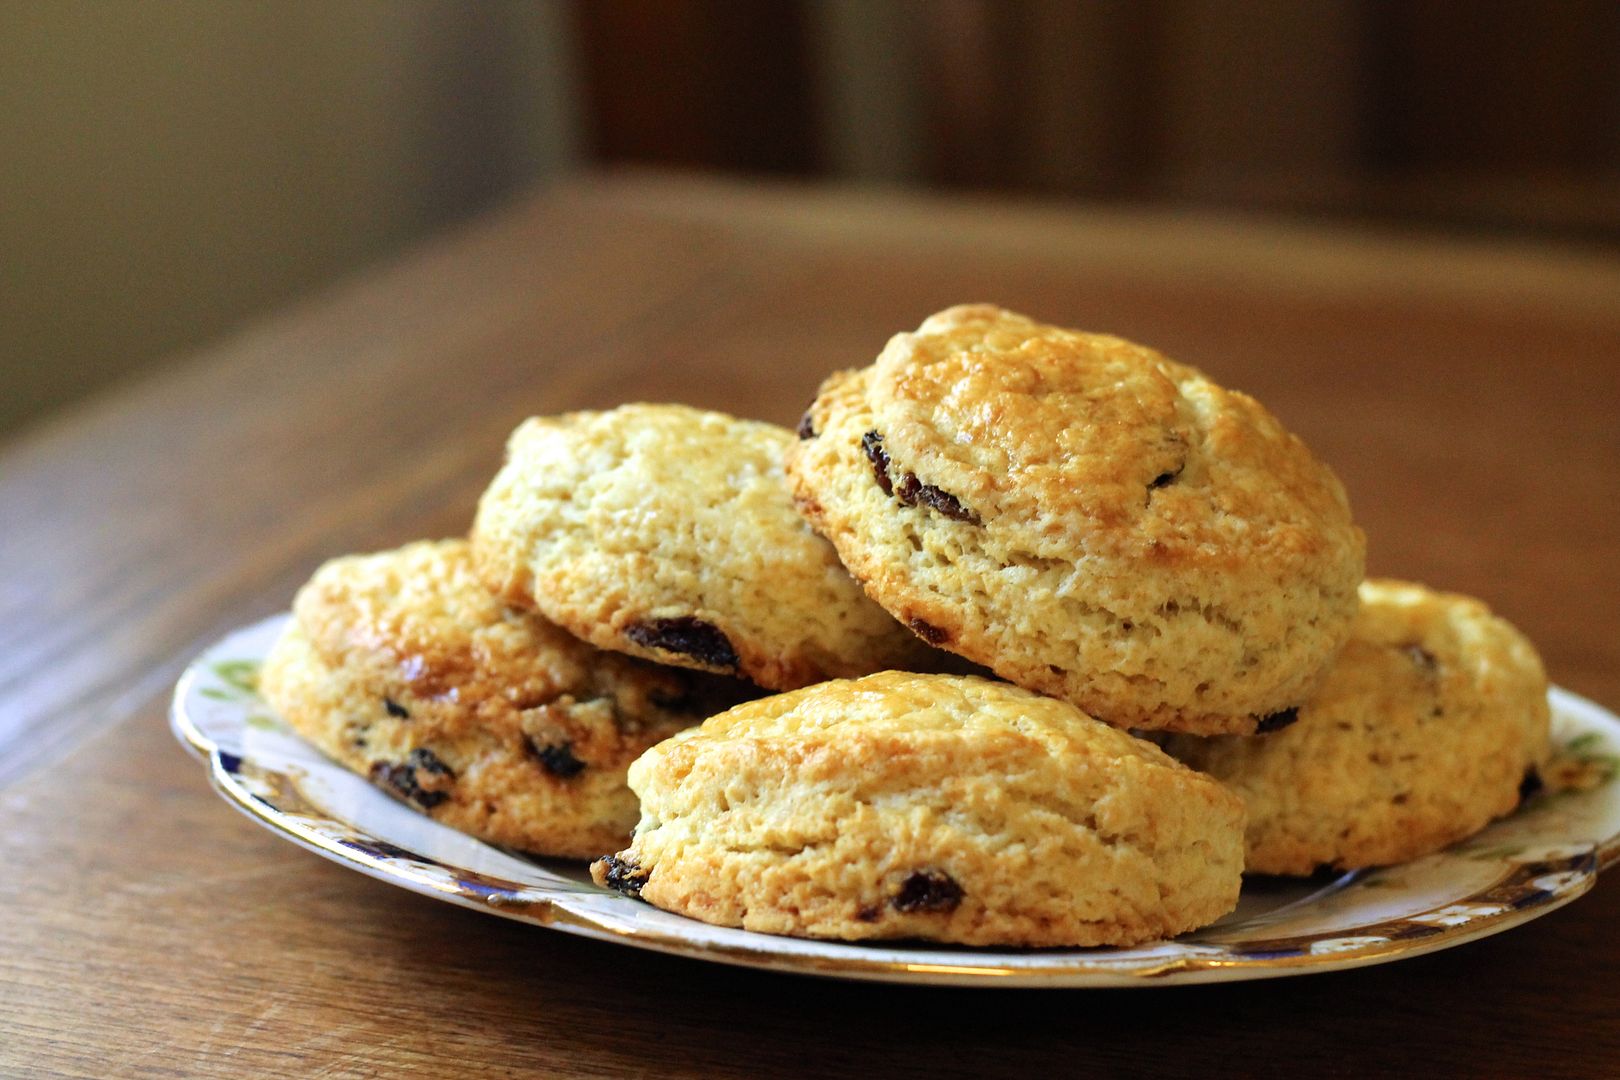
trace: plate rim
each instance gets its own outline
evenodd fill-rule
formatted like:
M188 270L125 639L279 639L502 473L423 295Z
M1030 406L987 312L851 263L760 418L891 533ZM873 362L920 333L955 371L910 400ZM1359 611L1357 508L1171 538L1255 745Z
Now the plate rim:
M204 763L210 784L223 800L257 824L305 849L373 879L470 909L583 937L678 956L758 970L886 983L1019 988L1100 988L1181 985L1285 977L1367 967L1432 953L1488 937L1549 914L1588 893L1600 872L1620 860L1620 831L1593 843L1591 868L1572 887L1532 904L1511 907L1414 939L1397 939L1328 954L1240 957L1195 951L1129 966L1100 966L1094 957L1110 955L1107 950L1051 950L1069 958L1035 970L994 964L999 950L964 951L962 964L902 961L874 956L837 957L784 951L772 944L794 939L752 932L759 943L742 945L694 940L668 930L623 927L567 905L566 895L526 897L512 904L498 891L468 893L427 872L412 874L397 860L345 845L247 789L237 775L242 759L219 748L197 725L187 709L209 660L232 642L283 624L292 615L284 611L235 628L203 649L188 664L176 684L169 712L170 728L180 743ZM1620 741L1620 717L1601 705L1560 686L1548 687L1553 707L1576 713ZM1474 892L1475 897L1504 886L1513 875L1506 873ZM323 818L366 836L365 831L322 809ZM816 942L823 945L861 946L850 942ZM426 865L433 860L405 852ZM422 821L448 829L424 815Z

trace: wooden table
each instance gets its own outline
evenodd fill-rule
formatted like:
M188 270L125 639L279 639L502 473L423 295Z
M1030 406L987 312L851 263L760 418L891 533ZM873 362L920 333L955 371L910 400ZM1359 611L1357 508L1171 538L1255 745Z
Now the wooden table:
M323 557L461 531L513 425L526 415L637 399L681 400L791 424L827 370L867 362L889 334L954 301L990 299L1060 323L1117 332L1154 345L1262 398L1341 473L1370 539L1370 569L1480 594L1539 642L1556 682L1620 706L1620 262L1610 254L1363 235L1228 219L901 198L633 176L569 182L308 302L141 383L127 386L8 446L0 458L0 1070L5 1076L284 1076L590 1074L758 1075L800 1073L1046 1076L1134 1066L1160 1074L1378 1075L1418 1065L1435 1074L1620 1073L1620 881L1607 881L1570 907L1492 940L1388 966L1300 979L1176 989L1021 993L860 985L757 973L653 955L474 914L377 883L290 846L226 808L164 725L168 688L187 657L226 629L280 609Z

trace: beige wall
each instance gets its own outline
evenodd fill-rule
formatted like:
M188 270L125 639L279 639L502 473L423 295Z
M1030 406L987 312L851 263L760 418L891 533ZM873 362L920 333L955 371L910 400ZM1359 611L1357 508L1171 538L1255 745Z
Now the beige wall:
M574 159L568 14L561 4L442 0L0 0L0 434L144 364L215 337L243 318L375 258Z

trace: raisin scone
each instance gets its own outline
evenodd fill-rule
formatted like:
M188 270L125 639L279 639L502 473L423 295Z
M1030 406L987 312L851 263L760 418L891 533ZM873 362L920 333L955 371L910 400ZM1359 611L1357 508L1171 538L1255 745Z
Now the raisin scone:
M777 426L677 405L638 405L528 420L509 439L507 462L481 500L472 536L475 561L486 583L513 606L532 608L592 644L669 664L740 676L771 689L792 689L826 678L927 664L934 654L863 593L830 546L796 514L781 470L793 433Z
M1181 760L1216 777L1244 798L1248 810L1247 865L1251 872L1305 876L1321 868L1348 869L1401 862L1447 847L1514 809L1549 756L1549 712L1546 675L1538 655L1523 635L1477 600L1396 581L1370 580L1361 587L1362 605L1350 640L1293 726L1274 734L1250 737L1171 737L1165 747Z
M630 767L630 782L643 813L630 848L592 864L593 879L667 910L707 922L775 934L849 940L911 938L973 945L1036 946L1128 945L1172 936L1212 922L1235 907L1242 875L1242 801L1210 778L1176 763L1156 747L1088 717L1067 703L977 677L887 672L857 680L838 680L738 706L651 749Z
M477 581L465 541L418 542L392 552L335 559L322 566L296 598L293 619L265 661L258 680L261 693L295 730L332 758L441 822L482 839L539 854L590 858L625 842L637 817L636 800L625 784L626 768L645 748L755 693L738 681L660 666L594 648L534 615L506 609Z
M1347 635L1364 569L1364 541L1335 475L1252 398L1214 385L1199 372L1125 340L1043 325L991 305L954 307L893 338L872 367L831 376L806 416L787 466L798 506L877 601L926 639L1119 727L1245 734L1287 724Z

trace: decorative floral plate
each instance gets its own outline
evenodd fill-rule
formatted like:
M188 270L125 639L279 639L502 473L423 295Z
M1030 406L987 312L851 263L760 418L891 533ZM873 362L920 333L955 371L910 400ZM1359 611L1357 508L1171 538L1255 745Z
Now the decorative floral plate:
M178 738L207 761L211 782L226 800L269 829L341 864L424 895L575 934L686 956L772 970L915 983L1061 987L1145 985L1251 979L1350 968L1419 955L1499 932L1552 911L1590 890L1600 869L1620 858L1620 785L1613 782L1620 749L1620 719L1588 700L1555 688L1550 697L1561 769L1582 774L1585 790L1537 795L1507 819L1444 852L1394 867L1346 874L1332 880L1248 879L1237 911L1199 932L1142 947L1065 950L992 950L895 943L861 944L802 940L709 926L596 887L580 863L526 858L477 841L421 815L326 758L289 731L254 691L255 670L287 618L284 614L234 632L192 663L176 688L171 721Z

